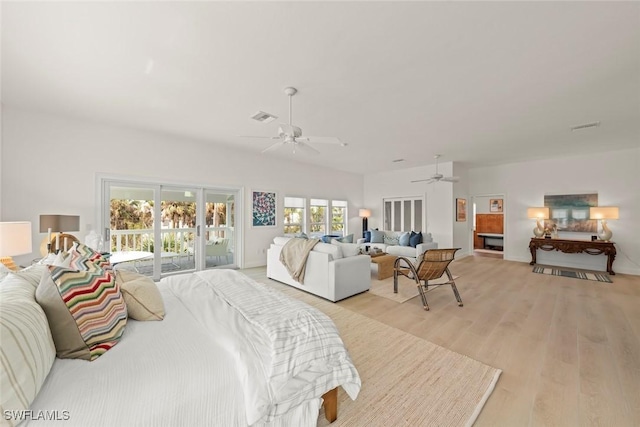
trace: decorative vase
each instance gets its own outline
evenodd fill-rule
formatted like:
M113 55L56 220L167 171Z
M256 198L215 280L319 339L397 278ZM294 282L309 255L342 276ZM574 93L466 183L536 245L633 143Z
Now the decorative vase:
M533 230L534 235L538 238L542 238L544 235L545 234L544 229L541 224L539 220L537 220L537 224L536 226Z

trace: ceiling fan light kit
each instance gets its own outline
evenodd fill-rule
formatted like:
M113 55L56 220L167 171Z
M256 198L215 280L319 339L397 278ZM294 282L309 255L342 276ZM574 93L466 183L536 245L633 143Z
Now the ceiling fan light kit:
M246 137L279 140L263 150L262 153L267 152L288 144L292 145L292 151L295 155L297 149L315 153L320 152L309 144L315 143L336 144L345 147L347 144L334 137L303 137L301 128L292 124L292 97L298 92L296 88L292 87L285 87L284 92L289 98L289 124L280 124L277 130L277 136L272 137L252 136L244 136ZM261 111L259 111L250 118L266 123L274 120L277 116Z

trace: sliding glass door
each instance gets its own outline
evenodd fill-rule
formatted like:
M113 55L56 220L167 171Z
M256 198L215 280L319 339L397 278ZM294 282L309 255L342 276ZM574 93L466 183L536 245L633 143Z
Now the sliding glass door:
M156 280L167 274L212 268L236 266L237 233L235 227L235 207L239 191L218 190L185 186L164 185L103 179L101 183L103 204L102 217L104 243L100 250L112 252L112 263L127 263L121 268L129 268L152 277Z

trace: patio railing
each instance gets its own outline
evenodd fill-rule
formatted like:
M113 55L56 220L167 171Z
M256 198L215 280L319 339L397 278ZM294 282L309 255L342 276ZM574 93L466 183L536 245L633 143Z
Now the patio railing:
M110 238L109 247L105 250L116 251L140 251L155 252L156 248L153 229L117 230L110 230ZM189 253L189 248L193 247L196 229L194 228L164 228L161 230L162 252L172 252L178 254L185 254ZM205 239L211 240L215 237L224 238L229 238L231 247L233 244L233 228L229 227L205 227Z

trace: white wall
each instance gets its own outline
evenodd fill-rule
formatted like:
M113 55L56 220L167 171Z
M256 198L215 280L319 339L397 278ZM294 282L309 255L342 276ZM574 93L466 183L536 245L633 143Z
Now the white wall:
M620 219L608 221L618 253L612 268L618 273L640 274L640 148L555 159L508 164L500 166L470 169L469 174L469 190L471 195L505 194L505 211L508 203L508 215L505 214L505 238L504 259L528 262L532 259L528 247L535 221L527 218L526 207L543 206L545 194L573 194L597 191L599 205L620 206ZM605 270L607 257L582 254L569 254L538 251L538 263L599 270ZM588 239L589 235L573 233L564 233L559 237Z
M245 210L250 210L250 191L254 189L278 191L278 213L281 214L284 194L349 201L349 232L359 233L362 224L357 211L362 206L363 176L276 159L272 156L245 152L210 143L86 122L77 120L5 108L3 112L3 135L1 165L1 207L0 216L4 221L28 220L33 222L33 255L15 258L22 265L39 256L39 247L44 235L39 233L39 215L47 213L80 215L81 232L75 233L83 241L87 224L94 224L97 216L96 176L100 174L217 187L236 187L245 189ZM244 268L266 264L266 249L274 236L282 234L282 228L252 228L250 211L245 212Z

